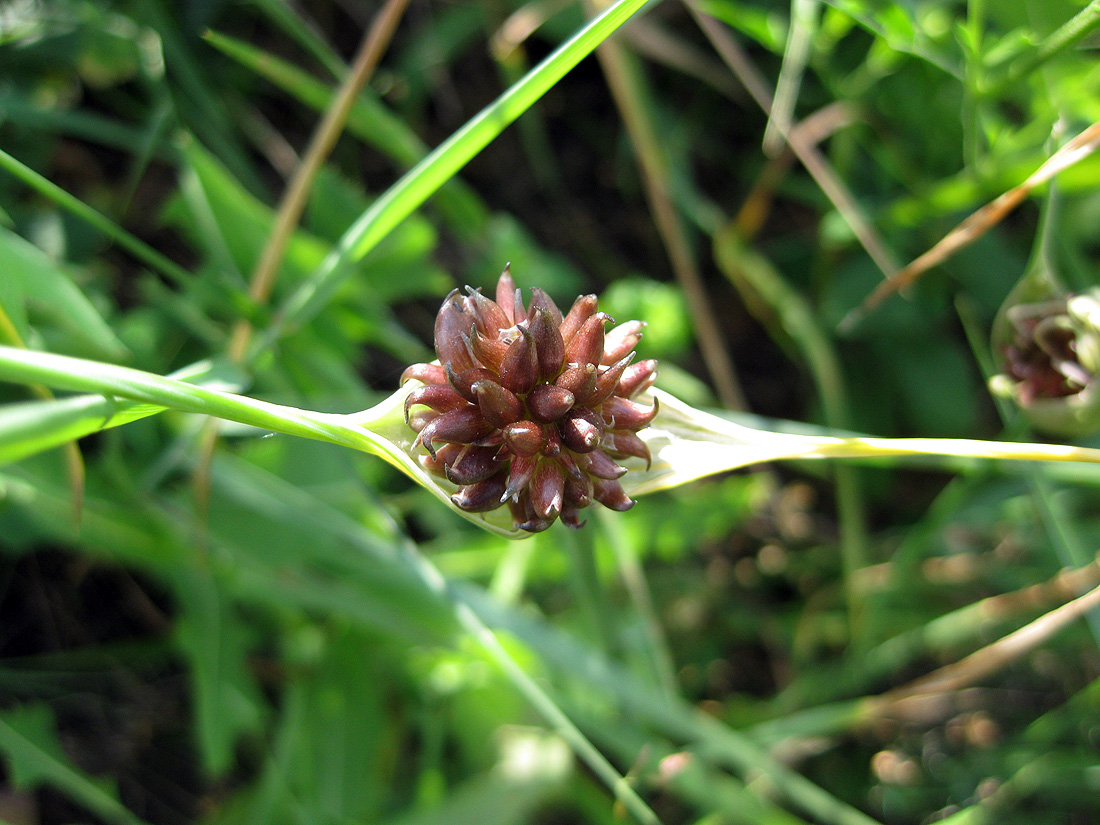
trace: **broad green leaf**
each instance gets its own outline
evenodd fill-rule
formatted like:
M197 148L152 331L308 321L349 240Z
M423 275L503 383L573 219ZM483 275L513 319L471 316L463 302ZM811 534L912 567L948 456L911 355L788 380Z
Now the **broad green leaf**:
M272 209L255 198L236 180L220 162L195 140L188 140L184 146L184 155L202 187L218 231L238 270L243 273L251 272L269 238L274 218ZM318 266L328 251L327 245L299 229L292 237L283 264L285 271L297 280Z

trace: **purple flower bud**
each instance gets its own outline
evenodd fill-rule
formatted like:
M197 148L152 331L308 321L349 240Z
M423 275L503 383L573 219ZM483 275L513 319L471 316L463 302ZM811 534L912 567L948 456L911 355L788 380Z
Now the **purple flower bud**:
M535 512L540 517L552 520L560 513L563 505L565 476L560 464L555 459L543 458L538 463L533 476L530 481L530 490L531 502Z
M502 428L514 423L522 417L524 409L523 403L516 395L493 380L483 379L472 384L472 390L477 398L478 407L486 420L496 428Z
M512 326L512 323L503 309L495 302L483 295L480 291L467 287L468 297L468 305L472 307L471 313L474 317L477 329L481 334L490 339L496 339L501 329L506 329Z
M464 303L456 289L449 294L436 318L434 338L436 352L442 364L448 365L458 372L475 366L464 339L474 324L474 320L465 309Z
M617 389L621 376L636 354L631 352L599 374L595 388L585 402L589 406L596 407L609 398Z
M520 336L507 348L499 368L501 385L518 394L526 394L534 387L539 378L539 369L538 358L534 340L527 329L519 327Z
M577 453L587 453L597 448L605 432L605 424L602 418L588 408L578 408L570 411L559 423L558 428L563 446Z
M526 492L529 486L541 459L536 455L516 456L512 458L508 476L508 483L501 497L502 501L509 499L518 500L520 494Z
M405 399L404 408L405 421L409 424L409 407L416 405L423 405L442 413L462 407L467 405L466 400L447 384L421 386L413 390Z
M596 296L592 294L578 297L561 324L561 334L564 341L567 345L586 321L596 312L598 304Z
M470 349L477 360L483 367L494 373L499 373L501 368L503 358L506 356L509 346L505 341L497 338L489 338L474 330L466 338L470 345Z
M543 455L549 457L560 457L563 445L559 427L553 426L548 428L546 443L541 451Z
M635 431L649 424L658 412L659 404L655 401L651 407L647 407L632 401L616 396L612 396L605 401L599 409L609 429L625 429Z
M515 297L519 291L516 286L510 272L510 264L506 264L497 282L495 294L496 301L512 324L517 323L514 310L514 303Z
M618 511L625 511L631 509L636 503L626 495L618 481L594 478L593 483L593 498L610 509Z
M595 477L612 480L620 478L627 472L626 468L617 464L601 448L578 456L578 464L591 475Z
M461 509L470 512L483 512L495 509L501 505L501 496L505 488L506 473L499 472L488 479L461 487L458 492L451 496L451 501Z
M572 393L565 389L549 384L539 384L534 387L527 397L527 403L533 417L538 421L548 423L556 421L568 412L574 405L574 397Z
M498 377L496 373L484 368L478 367L468 369L458 373L448 367L446 373L448 381L453 389L471 404L477 404L477 397L472 388L474 383L481 380L494 380Z
M462 485L476 484L489 478L501 469L501 463L497 457L497 448L480 446L448 444L437 452L437 456L442 457L445 449L457 448L457 453L445 466L445 476L455 484Z
M589 363L568 365L553 384L572 393L576 404L587 404L597 384L598 376L596 365Z
M603 449L612 455L618 457L636 457L646 460L647 470L651 463L651 455L647 444L633 432L613 432L606 435L603 441Z
M617 395L626 398L631 398L639 392L643 391L653 385L657 372L657 360L648 359L635 364L631 364L624 372L618 386Z
M580 519L579 512L581 508L579 505L572 505L566 502L560 517L562 522L568 527L572 529L580 529L585 525L587 520Z
M569 364L599 364L603 356L604 338L604 325L611 319L604 313L597 313L588 319L567 344L566 349L565 361Z
M444 384L447 380L446 371L441 365L422 363L412 365L405 369L402 374L399 383L403 385L407 380L416 380L427 385Z
M640 340L645 323L640 321L629 321L615 327L606 333L604 343L604 352L601 363L607 365L615 363L631 352Z
M533 455L542 451L547 443L547 437L541 424L533 421L519 421L509 425L503 429L503 441L516 455L525 456Z
M554 321L549 310L541 306L532 306L530 313L530 331L535 344L538 360L540 380L551 381L557 377L561 371L565 356L565 347L558 326Z
M575 508L583 508L591 504L593 492L593 483L591 478L586 475L582 475L578 477L573 477L566 475L564 483L563 496L565 505Z
M421 430L413 445L422 444L434 458L435 452L432 441L470 443L489 434L495 428L484 419L477 407L467 406L444 413L431 421Z
M532 299L530 305L529 316L537 308L546 310L549 314L554 328L558 329L562 326L563 318L562 313L550 296L540 288L534 287L532 290Z
M413 364L401 377L422 382L405 397L406 420L417 435L412 448L423 446L428 453L419 460L429 472L445 476L460 488L451 498L456 507L479 513L506 504L517 528L533 533L546 529L558 518L573 528L584 524L579 511L595 502L621 511L633 505L616 480L627 471L615 459L635 456L650 461L649 448L634 432L649 424L657 408L632 402L629 398L652 385L657 370L654 360L631 364L642 323L629 322L604 333L610 317L598 311L595 296L580 296L565 317L546 293L536 288L527 309L507 266L496 285L495 301L468 287L466 297L454 291L445 300L436 321L435 340L441 364Z

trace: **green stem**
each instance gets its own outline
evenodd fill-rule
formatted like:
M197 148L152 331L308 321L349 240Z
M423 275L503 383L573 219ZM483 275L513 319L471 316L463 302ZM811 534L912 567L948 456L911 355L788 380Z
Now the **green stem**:
M263 429L332 443L357 449L374 452L373 445L363 430L341 422L339 416L304 411L229 393L218 392L184 382L134 369L51 354L0 346L0 379L25 384L37 383L69 390L115 396L161 407L203 415L210 415Z
M1004 77L985 92L984 98L998 98L1018 84L1044 63L1076 45L1100 26L1100 0L1092 0L1087 6L1053 33L1041 44L1010 67Z
M469 600L448 582L439 570L410 543L405 545L406 557L417 575L430 591L442 597L452 605L455 616L461 626L483 649L536 711L540 713L583 761L607 786L628 811L643 825L661 825L658 817L616 769L568 717L546 692L530 677L507 651L491 628L477 613Z

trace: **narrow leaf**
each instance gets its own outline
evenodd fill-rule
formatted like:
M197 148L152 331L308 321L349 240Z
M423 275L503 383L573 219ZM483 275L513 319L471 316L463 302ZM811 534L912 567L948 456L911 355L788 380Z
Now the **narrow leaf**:
M66 273L45 253L7 228L0 227L0 271L9 282L0 297L10 315L13 311L11 305L7 303L12 286L22 293L22 299L34 309L71 334L100 357L115 360L126 358L127 350L92 304ZM22 311L15 309L16 317L22 317Z

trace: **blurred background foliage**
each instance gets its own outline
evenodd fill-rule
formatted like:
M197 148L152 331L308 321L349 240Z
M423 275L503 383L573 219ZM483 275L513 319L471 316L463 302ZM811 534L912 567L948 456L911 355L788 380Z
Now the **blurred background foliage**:
M204 478L204 421L169 412L82 440L83 512L74 524L74 454L55 450L0 467L0 818L13 823L614 823L630 817L456 618L456 604L473 604L513 657L667 823L1089 822L1098 811L1098 621L1080 622L948 690L892 702L912 680L985 647L1099 583L1100 502L1095 471L1002 473L977 465L772 468L710 480L648 498L627 514L594 513L581 533L558 528L517 544L477 531L384 464L329 446L223 426ZM576 30L594 9L579 3L413 0L311 192L269 300L250 299L247 282L271 234L274 207L380 4L330 0L9 0L0 6L0 147L32 172L0 171L0 300L3 342L120 363L163 374L212 357L230 387L278 403L336 412L359 411L392 392L405 364L427 359L435 309L453 286L490 286L507 260L521 286L540 285L560 302L595 291L615 318L648 320L641 356L662 359L662 387L694 403L880 435L1031 438L1019 414L990 400L989 326L1032 258L1045 208L1051 267L1075 290L1096 285L1100 161L1082 161L975 243L841 334L838 325L882 279L876 260L897 265L920 255L972 210L1025 179L1065 139L1100 118L1094 0L716 0L655 3L597 58L584 61L369 255L314 318L277 328L277 311L377 195ZM804 166L770 131L754 82L818 161ZM244 364L226 357L234 322L277 332ZM448 577L436 593L409 571L417 547ZM86 219L81 203L159 254L142 254ZM26 387L1 386L0 401L27 400Z

